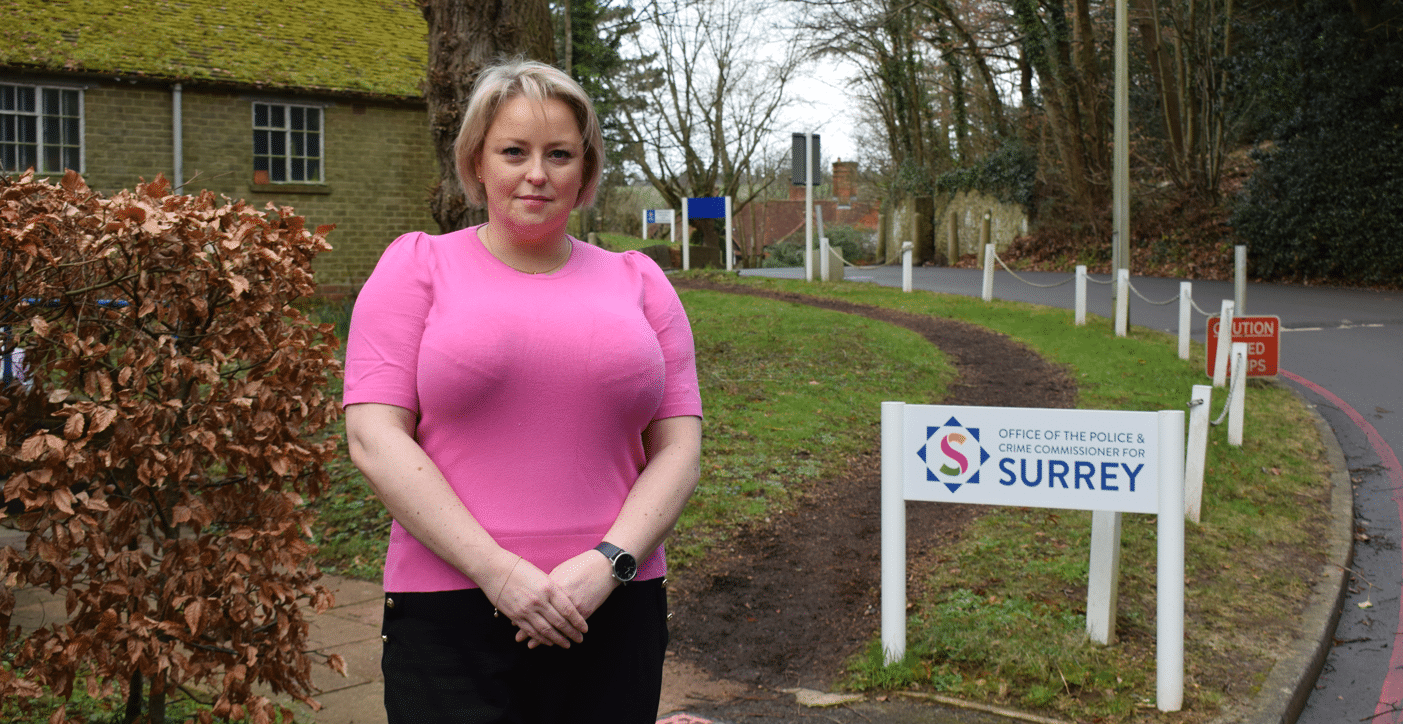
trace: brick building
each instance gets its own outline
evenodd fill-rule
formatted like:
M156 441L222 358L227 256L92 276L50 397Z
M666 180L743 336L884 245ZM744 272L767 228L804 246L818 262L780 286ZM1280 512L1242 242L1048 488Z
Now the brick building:
M742 254L757 257L769 245L789 239L802 241L804 234L805 192L803 186L790 186L789 199L752 202L739 212L735 220L737 244ZM876 234L880 221L881 199L860 200L857 188L857 163L839 161L832 164L832 195L814 196L815 214L821 214L826 226L849 226Z
M125 2L121 0L9 0L0 27L0 172L13 173L31 167L52 178L72 167L97 191L108 194L162 174L191 193L203 189L261 206L268 201L293 207L313 225L336 224L328 239L335 249L317 259L316 273L323 293L356 290L393 236L410 230L438 230L426 203L438 176L421 88L427 60L426 25L414 0L363 0L354 3L298 0L270 3L249 0Z

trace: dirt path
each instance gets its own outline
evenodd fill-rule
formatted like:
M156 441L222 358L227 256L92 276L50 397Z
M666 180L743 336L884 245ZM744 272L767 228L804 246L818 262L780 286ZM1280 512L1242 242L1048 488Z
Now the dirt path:
M843 662L879 632L880 459L875 438L869 452L854 459L840 477L813 483L802 504L769 523L743 531L707 561L678 573L671 585L673 672L671 697L678 704L731 697L761 708L780 688L801 687L824 691L841 674ZM950 356L959 374L944 402L948 404L1069 408L1075 405L1076 386L1069 376L1022 345L994 331L964 323L840 301L691 279L673 281L679 290L700 289L758 296L860 315L914 330ZM907 505L908 556L916 569L931 549L955 538L981 509L977 507L914 502ZM699 674L728 681L723 686Z

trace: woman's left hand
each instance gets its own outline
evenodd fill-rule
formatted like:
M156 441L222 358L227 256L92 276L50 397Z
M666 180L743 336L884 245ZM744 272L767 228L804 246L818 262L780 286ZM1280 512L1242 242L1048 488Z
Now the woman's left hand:
M610 562L598 551L591 549L563 562L549 573L549 577L554 584L566 593L578 612L587 619L600 607L618 584L613 576Z

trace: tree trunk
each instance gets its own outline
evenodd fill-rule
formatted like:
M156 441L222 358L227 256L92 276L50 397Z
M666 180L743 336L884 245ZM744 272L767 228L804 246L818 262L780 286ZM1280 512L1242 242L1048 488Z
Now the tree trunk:
M564 56L561 60L563 69L567 74L573 75L573 25L572 8L570 0L563 0L563 10L560 16L565 24L563 31L563 52Z
M123 721L124 724L135 724L140 715L143 698L143 692L144 684L141 672L137 670L132 675L129 686Z
M548 63L555 62L554 39L547 0L504 0L490 3L467 0L428 0L420 5L428 26L429 62L425 95L431 131L439 167L439 179L430 202L431 211L444 234L485 220L485 210L469 208L456 175L452 146L462 123L462 112L481 69L500 58L518 55Z
M984 100L997 136L1001 138L1008 134L1008 127L1004 112L1002 100L987 58L970 31L948 0L933 0L932 6L954 31L967 50L972 63L982 82L984 89Z
M1066 14L1057 1L1046 6L1048 17L1046 22L1040 17L1036 0L1012 0L1015 22L1026 37L1027 60L1037 75L1046 109L1045 114L1051 136L1062 162L1068 193L1073 205L1083 210L1093 222L1096 217L1093 211L1105 198L1109 189L1109 169L1096 167L1089 155L1085 136L1087 132L1071 59L1071 45Z
M1160 98L1169 148L1168 152L1170 173L1181 187L1186 186L1188 175L1184 166L1185 152L1183 125L1181 119L1177 75L1160 42L1160 24L1155 0L1135 0L1136 20L1145 48L1148 64Z
M1063 113L1062 146L1065 152L1068 173L1072 176L1078 204L1089 210L1105 202L1110 185L1110 170L1106 164L1098 164L1094 146L1099 142L1094 130L1095 115L1084 87L1085 82L1073 58L1073 43L1074 29L1070 27L1064 8L1057 1L1047 5L1051 43L1049 57L1054 61L1052 89L1061 99L1061 109Z
M151 679L150 691L148 699L148 724L165 724L166 718L166 687L167 673L159 670Z
M1109 135L1111 124L1096 55L1096 39L1091 20L1088 0L1073 0L1073 41L1076 46L1076 51L1072 58L1075 68L1077 94L1085 110L1086 120L1085 132L1089 137L1087 152L1088 166L1101 172L1109 171L1111 165Z
M1025 133L1030 123L1033 107L1032 99L1034 95L1033 84L1033 68L1029 60L1025 41L1018 43L1017 66L1019 70L1020 112L1020 133Z

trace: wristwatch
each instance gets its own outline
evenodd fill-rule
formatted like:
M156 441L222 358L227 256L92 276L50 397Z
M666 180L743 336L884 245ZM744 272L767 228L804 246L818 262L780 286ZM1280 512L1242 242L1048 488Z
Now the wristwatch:
M612 574L614 578L622 583L627 583L634 579L638 569L638 563L634 556L615 545L606 542L602 542L593 549L598 551L608 559L612 566Z

